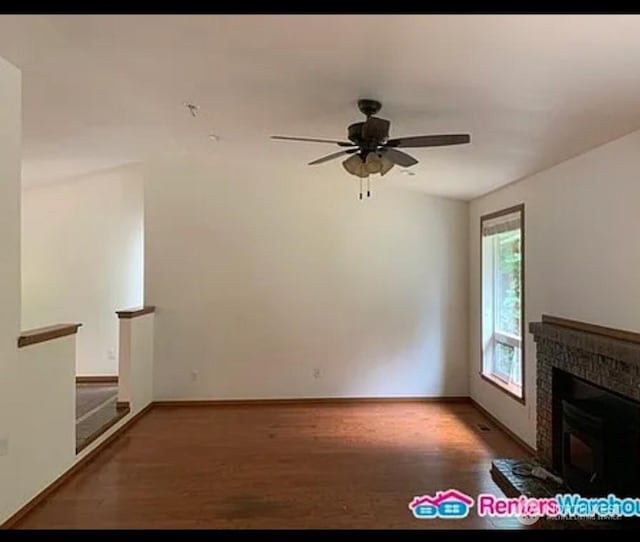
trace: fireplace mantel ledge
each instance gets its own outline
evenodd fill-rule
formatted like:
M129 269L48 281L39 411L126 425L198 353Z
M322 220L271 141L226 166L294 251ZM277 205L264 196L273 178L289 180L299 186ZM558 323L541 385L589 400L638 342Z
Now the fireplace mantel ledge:
M600 355L629 364L640 366L640 344L633 336L637 334L566 320L567 324L563 324L561 319L543 316L543 320L539 322L531 322L528 329L534 336L534 341L546 340L557 343L566 347L578 349L590 353ZM608 333L615 334L623 337L627 334L630 340L608 336ZM586 329L578 329L581 325Z

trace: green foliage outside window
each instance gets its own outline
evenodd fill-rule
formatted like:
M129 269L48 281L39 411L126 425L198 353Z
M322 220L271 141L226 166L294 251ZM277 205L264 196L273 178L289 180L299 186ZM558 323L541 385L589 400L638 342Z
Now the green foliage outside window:
M501 291L500 302L498 309L498 324L500 330L518 336L520 335L521 287L521 254L520 231L516 230L498 234L498 251L499 287Z
M515 359L515 348L506 344L498 343L496 345L494 372L503 379L509 381L511 376Z

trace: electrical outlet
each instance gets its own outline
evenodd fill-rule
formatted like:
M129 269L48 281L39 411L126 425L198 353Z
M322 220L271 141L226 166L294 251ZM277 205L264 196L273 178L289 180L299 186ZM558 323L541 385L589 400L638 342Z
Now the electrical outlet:
M317 379L318 378L320 378L320 370L319 368L315 368L313 371L313 377Z
M7 438L3 438L1 439L0 440L0 456L7 456L9 451L9 439Z
M116 360L116 354L115 349L112 348L107 351L107 356L108 360Z

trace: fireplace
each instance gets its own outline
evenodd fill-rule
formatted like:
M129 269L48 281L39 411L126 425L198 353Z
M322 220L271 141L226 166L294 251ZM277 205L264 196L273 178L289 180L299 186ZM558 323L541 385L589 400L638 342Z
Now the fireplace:
M560 473L569 488L585 496L595 496L613 493L620 496L640 496L640 403L582 379L555 367L552 371L552 442L554 470Z
M570 488L584 495L598 495L605 491L602 487L605 477L604 450L605 446L604 427L604 418L590 413L588 409L569 401L562 400L562 432L560 436L561 443L558 447L561 456L560 470L565 481Z
M640 496L640 335L634 333L545 316L542 321L529 324L537 345L537 445L538 459L546 466L560 475L571 490L584 496L605 496L611 493L621 496Z

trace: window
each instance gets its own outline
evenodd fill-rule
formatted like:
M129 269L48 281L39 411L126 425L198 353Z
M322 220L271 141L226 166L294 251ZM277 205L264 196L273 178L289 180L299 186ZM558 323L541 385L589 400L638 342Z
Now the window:
M520 205L481 217L482 323L481 376L524 403L523 301L524 297L524 206Z

